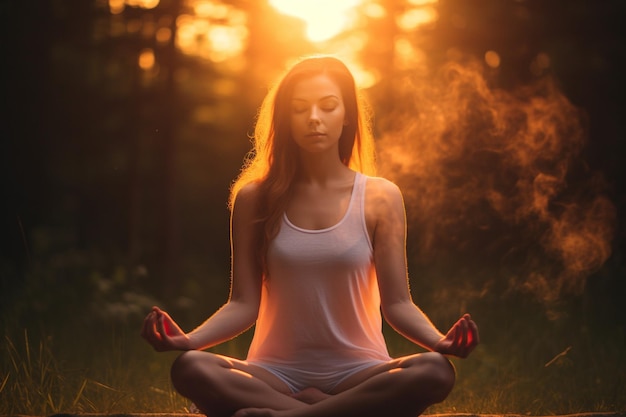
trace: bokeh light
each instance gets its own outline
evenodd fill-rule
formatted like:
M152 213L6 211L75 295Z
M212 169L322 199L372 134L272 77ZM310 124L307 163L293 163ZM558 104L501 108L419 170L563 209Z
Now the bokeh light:
M179 49L185 54L197 56L216 62L222 62L239 56L246 49L248 36L247 19L245 12L231 5L206 0L194 3L193 8L194 14L181 14L177 19L177 37L176 42Z
M421 6L410 9L396 18L396 20L399 28L404 31L412 31L424 25L436 22L438 18L438 13L434 7L426 6Z
M497 68L499 67L501 62L500 55L496 52L492 50L488 50L485 54L484 58L487 65L492 68Z
M138 7L144 9L151 9L156 8L159 4L161 0L108 0L109 9L112 14L119 14L123 12L127 6L134 7Z
M138 63L141 69L147 71L153 69L155 65L155 58L154 51L149 48L142 50L140 54L138 59Z

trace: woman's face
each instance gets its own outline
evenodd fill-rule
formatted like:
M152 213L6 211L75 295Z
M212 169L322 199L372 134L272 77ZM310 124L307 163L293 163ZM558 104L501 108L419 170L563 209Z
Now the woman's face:
M345 109L340 88L335 82L326 75L322 74L298 81L294 86L291 104L291 131L293 139L302 150L307 152L316 153L335 150L338 155L338 144L345 122Z

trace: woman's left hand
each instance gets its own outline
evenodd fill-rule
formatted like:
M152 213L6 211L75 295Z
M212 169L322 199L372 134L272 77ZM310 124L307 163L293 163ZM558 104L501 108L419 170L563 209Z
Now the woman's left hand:
M479 338L478 327L469 314L466 314L456 322L442 339L434 346L433 350L440 353L465 358L472 352L479 342Z

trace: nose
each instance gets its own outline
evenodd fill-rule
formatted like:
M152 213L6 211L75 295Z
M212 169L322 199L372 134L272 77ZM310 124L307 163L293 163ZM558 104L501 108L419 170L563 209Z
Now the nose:
M309 116L309 120L308 121L309 125L316 125L320 123L320 109L316 106L312 106L311 109Z

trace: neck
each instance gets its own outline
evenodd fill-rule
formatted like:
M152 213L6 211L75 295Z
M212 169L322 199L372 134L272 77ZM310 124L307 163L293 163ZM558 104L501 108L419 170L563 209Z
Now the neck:
M342 180L351 175L351 170L342 163L337 154L330 155L328 154L308 154L301 153L300 158L300 163L298 175L299 179L304 182L314 182L324 184L337 180Z

